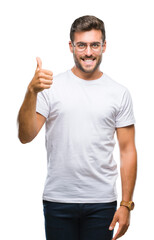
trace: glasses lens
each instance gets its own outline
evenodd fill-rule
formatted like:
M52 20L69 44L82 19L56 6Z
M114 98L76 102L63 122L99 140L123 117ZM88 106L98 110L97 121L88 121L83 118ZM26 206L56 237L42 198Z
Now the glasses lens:
M80 52L83 51L85 51L87 48L87 43L81 42L77 42L79 43L75 43L77 44L73 46L77 48L75 49ZM91 50L95 51L97 51L95 52L100 51L101 47L101 43L99 42L92 42L94 43L90 43L90 46Z
M77 50L80 51L84 51L86 49L87 45L86 43L77 43L76 46Z
M101 44L96 42L97 43L93 43L90 45L92 50L95 51L99 51L100 49Z

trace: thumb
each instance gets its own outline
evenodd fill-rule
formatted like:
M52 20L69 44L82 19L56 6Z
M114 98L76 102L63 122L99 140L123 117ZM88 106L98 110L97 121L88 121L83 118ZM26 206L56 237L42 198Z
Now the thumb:
M38 57L37 58L36 56L37 66L36 70L40 70L42 67L42 62L40 58Z
M110 225L109 230L113 230L115 226L117 221L116 217L115 215Z

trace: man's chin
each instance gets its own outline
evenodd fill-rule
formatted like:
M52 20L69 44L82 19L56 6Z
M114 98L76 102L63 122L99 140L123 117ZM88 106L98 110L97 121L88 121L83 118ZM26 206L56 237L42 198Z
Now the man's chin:
M80 66L80 70L84 72L85 73L93 73L96 69L97 67L96 66L92 67L86 67Z
M85 67L85 65L80 63L79 66L81 71L83 71L85 73L94 73L99 67L101 63L101 58L100 61L96 61L96 59L94 64L90 66L90 64L87 64Z
M82 68L81 70L85 73L93 73L94 71L94 69L86 69Z

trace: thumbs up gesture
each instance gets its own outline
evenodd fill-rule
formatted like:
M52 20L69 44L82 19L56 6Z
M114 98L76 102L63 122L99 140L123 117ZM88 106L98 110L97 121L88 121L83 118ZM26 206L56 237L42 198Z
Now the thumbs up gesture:
M44 90L45 89L51 88L50 87L53 82L52 79L53 81L53 74L52 72L48 70L42 69L42 62L40 58L38 57L36 58L37 64L37 65L35 73L33 78L28 87L29 91L36 93L37 93Z

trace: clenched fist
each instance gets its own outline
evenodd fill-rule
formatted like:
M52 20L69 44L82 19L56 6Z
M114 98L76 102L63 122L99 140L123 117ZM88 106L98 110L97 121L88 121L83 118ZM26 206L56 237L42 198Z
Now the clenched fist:
M36 58L37 62L37 66L34 77L33 78L28 87L29 91L37 93L44 90L45 89L51 88L50 87L53 82L52 79L53 81L53 74L52 72L48 70L42 69L42 62L40 58L38 57Z

